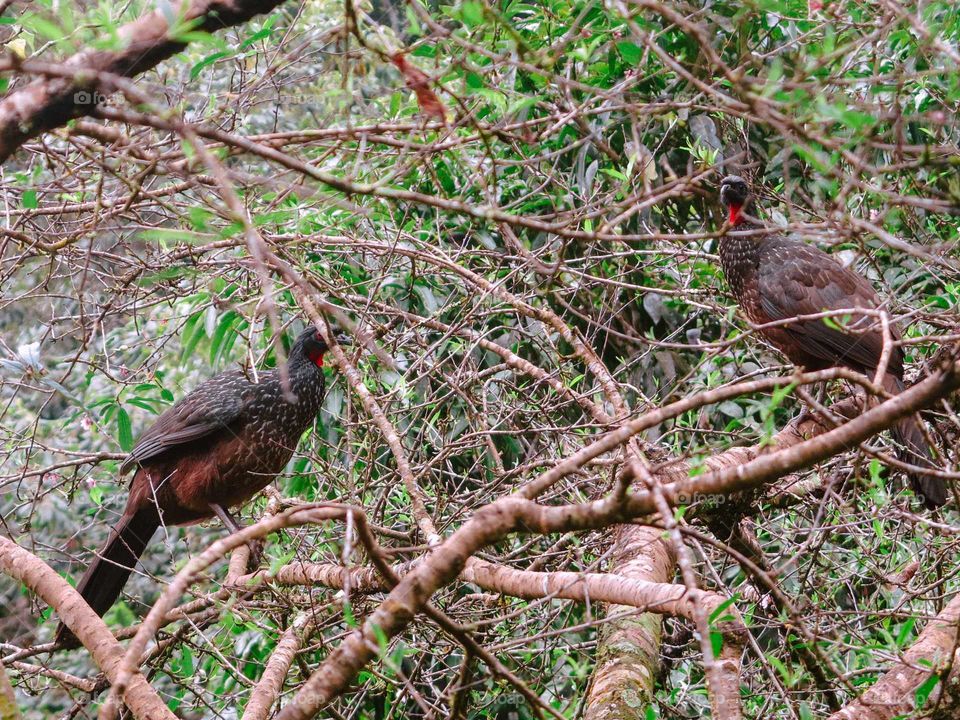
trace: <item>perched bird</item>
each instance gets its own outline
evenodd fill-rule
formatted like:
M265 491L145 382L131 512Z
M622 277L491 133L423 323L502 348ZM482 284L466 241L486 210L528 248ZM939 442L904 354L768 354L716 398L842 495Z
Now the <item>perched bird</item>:
M725 277L742 310L752 322L761 325L826 311L862 308L872 310L880 308L881 302L872 285L857 273L844 267L820 249L779 233L746 233L763 227L750 214L752 199L748 184L739 176L728 176L721 181L720 200L728 208L730 229L719 241L719 252ZM793 363L810 371L845 366L873 378L880 362L884 346L882 326L877 315L852 313L847 317L835 316L829 321L822 318L801 320L759 330L761 334ZM893 433L901 448L901 460L915 466L933 468L932 455L916 416L907 416L894 425ZM930 509L946 503L946 486L942 478L912 473L909 481ZM882 382L883 388L892 394L903 392L903 352L898 343L892 349ZM894 341L901 341L900 331L891 324L890 333Z
M287 364L288 385L284 384L278 368L260 373L256 381L237 368L209 379L164 412L140 438L120 467L121 475L136 468L124 512L103 547L93 559L76 588L93 610L101 617L113 604L159 525L189 525L217 515L232 532L238 529L227 508L241 505L265 487L287 464L305 431L315 419L321 407L325 388L322 364L328 345L314 327L307 327L292 345ZM61 622L56 639L67 644L76 643L72 633ZM346 337L337 341L349 345Z

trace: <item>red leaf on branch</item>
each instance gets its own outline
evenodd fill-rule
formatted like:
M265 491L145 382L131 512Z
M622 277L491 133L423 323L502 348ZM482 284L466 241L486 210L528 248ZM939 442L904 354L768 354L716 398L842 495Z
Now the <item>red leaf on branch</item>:
M402 74L408 87L415 92L421 112L426 116L436 118L442 122L447 123L447 109L430 86L430 79L428 75L418 68L407 61L403 53L396 53L389 58Z

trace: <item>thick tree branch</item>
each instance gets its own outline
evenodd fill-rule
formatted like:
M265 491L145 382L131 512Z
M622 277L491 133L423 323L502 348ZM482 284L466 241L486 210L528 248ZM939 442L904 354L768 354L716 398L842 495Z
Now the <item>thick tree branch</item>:
M280 5L283 0L188 0L169 7L160 8L120 28L118 34L125 48L116 52L93 50L83 51L66 60L63 66L75 73L75 77L51 77L37 79L0 100L0 164L4 161L26 141L42 133L61 126L71 119L92 113L97 104L97 73L106 73L126 77L134 77L184 49L186 43L177 37L188 30L218 31L247 21ZM179 26L172 29L168 23L169 16L176 16Z
M56 610L62 620L90 652L92 657L112 683L120 676L123 665L124 650L101 620L74 589L48 565L7 538L0 536L0 570L23 584ZM175 716L151 687L141 673L136 672L130 675L123 696L125 702L135 718L146 720L175 720Z
M303 643L309 636L313 626L307 615L299 615L284 633L271 654L260 680L252 692L241 720L266 720L281 691L290 668Z
M350 684L356 673L375 657L383 637L391 638L403 630L439 588L456 579L474 553L514 531L547 533L602 527L654 512L656 507L650 491L624 497L613 496L587 504L545 507L517 496L502 499L482 508L400 582L358 631L352 632L325 661L278 716L279 720L306 720L313 717ZM960 387L960 367L956 348L942 361L940 370L922 382L838 428L787 449L767 454L739 467L711 472L664 486L664 493L675 503L695 495L727 493L757 487L784 474L810 466L848 448L891 426L897 419L928 406ZM642 417L606 434L527 486L543 488L582 467L585 463L618 447L646 426Z
M0 720L20 720L20 714L17 707L16 698L14 691L7 676L5 667L0 662Z
M585 720L597 720L642 717L654 697L656 676L659 667L662 621L659 615L648 612L619 617L606 624L600 637L595 659L595 667L587 693L584 714ZM615 539L611 578L623 578L630 582L669 582L674 573L675 555L671 546L663 537L663 530L653 527L624 525L619 527ZM607 608L607 615L619 615L626 609L622 603Z
M960 619L960 596L953 599L940 614L929 623L912 646L880 680L855 700L830 716L828 720L890 720L895 717L915 716L923 708L917 704L917 690L934 674L938 674L953 666L956 661L955 655L960 645L958 626ZM931 697L935 697L940 693L933 693Z

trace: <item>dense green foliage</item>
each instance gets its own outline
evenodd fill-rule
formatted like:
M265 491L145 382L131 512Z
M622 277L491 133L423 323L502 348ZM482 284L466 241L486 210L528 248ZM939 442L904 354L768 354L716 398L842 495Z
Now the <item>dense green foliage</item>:
M871 279L906 330L908 377L916 378L959 318L957 134L960 23L953 3L829 2L818 12L803 2L464 2L354 5L326 2L291 5L214 36L179 27L188 49L136 81L150 106L115 93L103 109L106 121L85 119L30 143L4 169L5 232L0 240L0 515L4 532L73 579L127 498L118 462L156 415L203 379L238 362L251 369L272 364L306 319L305 291L275 267L259 267L251 238L255 235L315 293L357 323L393 362L357 347L349 356L399 435L439 531L448 535L476 510L569 455L604 428L568 395L512 367L480 340L511 350L578 395L613 412L597 374L589 371L549 314L596 350L634 414L741 378L791 371L734 310L713 252L724 217L716 201L717 179L730 170L751 177L761 194L761 216L837 253ZM732 593L752 633L741 676L744 715L753 718L821 718L835 690L843 703L877 678L957 589L956 510L931 523L880 461L852 450L796 478L818 488L789 503L759 503L750 516L768 565L817 638L818 651L845 675L820 687L793 645L803 642L743 570L714 546L690 541L701 584ZM150 658L151 680L173 707L203 717L234 718L295 614L315 611L315 634L287 678L293 688L383 596L287 586L240 603L228 599ZM342 377L330 369L324 410L276 487L284 498L346 501L363 506L398 563L419 556L423 543L388 443ZM512 599L456 582L433 599L561 716L577 717L587 692L602 611L567 601ZM417 622L335 704L336 718L439 717L455 706L467 717L536 717L514 689L429 622ZM736 444L757 444L780 430L801 408L793 394L756 394L686 413L644 434L657 462L709 456ZM12 49L50 61L85 48L116 49L118 28L154 7L147 3L59 3L41 0L8 11L4 24ZM609 531L516 538L487 549L483 557L520 569L592 571L607 568ZM213 523L165 532L107 620L111 627L134 624L186 557L223 533ZM703 717L708 707L698 641L671 619L674 639L648 717ZM0 580L0 656L49 639L55 626L27 591ZM285 531L268 542L266 564L345 561L344 528L332 525ZM54 717L78 701L91 718L98 699L14 667L26 719ZM611 463L598 462L555 487L544 502L592 500L611 487ZM427 75L450 120L430 118L390 56L399 51ZM958 419L946 406L929 419L949 467L956 461ZM54 655L43 663L82 677L93 676L85 654ZM165 123L172 117L195 125L217 166ZM250 233L225 201L218 167L257 230ZM212 128L257 142L252 151L207 131ZM219 565L197 594L212 592L227 570ZM261 498L242 511L248 521L267 506ZM363 553L347 540L350 564L364 564ZM917 559L912 579L892 581Z

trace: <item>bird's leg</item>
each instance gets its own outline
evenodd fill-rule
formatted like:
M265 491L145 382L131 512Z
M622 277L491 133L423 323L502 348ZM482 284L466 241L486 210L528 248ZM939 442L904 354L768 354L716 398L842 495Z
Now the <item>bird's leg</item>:
M232 533L238 532L242 529L238 522L230 515L226 508L216 503L210 503L211 508L219 518L227 529Z
M827 384L826 380L821 382L817 383L815 395L818 405L824 406L827 398Z
M230 533L234 533L238 532L242 529L240 525L224 507L216 503L210 503L210 507L219 518ZM250 552L250 557L248 561L248 568L251 572L259 565L263 554L263 540L251 540L247 542Z
M814 395L815 404L812 409L813 410L826 407L827 396L828 392L827 381L822 381L815 384Z
M827 398L827 382L817 382L812 396L799 387L794 391L801 402L801 410L799 414L793 421L794 427L800 428L805 423L811 421L823 426L824 422L828 423L827 427L833 427L837 423L831 422L830 414L826 409L825 402Z

